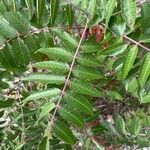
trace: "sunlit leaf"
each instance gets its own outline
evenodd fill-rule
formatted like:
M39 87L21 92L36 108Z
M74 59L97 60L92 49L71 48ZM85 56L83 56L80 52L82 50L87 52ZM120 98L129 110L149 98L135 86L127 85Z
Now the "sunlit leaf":
M134 0L121 0L121 7L122 15L126 22L129 27L133 30L134 28L136 16L136 1Z
M74 144L76 140L74 136L69 128L65 123L61 121L60 123L60 121L56 121L52 127L53 131L57 136L58 134L58 137L67 143L73 145Z

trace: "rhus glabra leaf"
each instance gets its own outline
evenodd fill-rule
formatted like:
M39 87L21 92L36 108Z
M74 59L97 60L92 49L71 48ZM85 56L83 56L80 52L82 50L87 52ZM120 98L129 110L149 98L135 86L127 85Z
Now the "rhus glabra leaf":
M57 136L58 134L58 137L67 143L73 145L75 142L76 141L75 136L74 136L69 128L64 122L60 121L56 121L52 127L53 131Z
M138 80L140 86L143 87L145 84L150 74L150 53L146 53L148 54L145 54L144 59L141 65L141 67L139 71Z
M121 75L120 79L123 80L126 78L130 70L132 69L134 61L135 61L138 51L138 47L136 46L133 46L129 47L127 54L125 57L123 64Z
M134 0L121 0L121 7L122 15L126 22L129 27L133 30L134 28L136 17L136 1Z

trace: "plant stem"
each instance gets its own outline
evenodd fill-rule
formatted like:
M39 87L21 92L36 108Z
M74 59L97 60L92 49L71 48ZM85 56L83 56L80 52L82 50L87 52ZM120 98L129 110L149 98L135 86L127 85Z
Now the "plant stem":
M125 35L123 35L123 39L124 38L129 41L144 49L145 49L145 50L150 52L150 48L147 47L134 40L129 37Z

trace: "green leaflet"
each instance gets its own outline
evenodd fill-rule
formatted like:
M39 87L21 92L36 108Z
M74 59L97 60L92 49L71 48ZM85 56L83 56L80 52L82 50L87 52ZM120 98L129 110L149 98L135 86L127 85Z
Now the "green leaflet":
M40 74L34 73L36 74L32 74L28 76L23 78L24 81L30 81L39 82L45 84L54 84L59 85L63 84L65 80L65 76L55 75L41 74Z
M89 80L94 80L104 78L104 77L100 71L98 71L95 69L88 67L83 67L78 65L73 71L74 76L80 79L83 79L88 81Z
M13 100L10 99L6 100L1 100L0 98L0 108L4 108L11 107L13 104Z
M82 118L81 114L74 110L70 108L65 107L61 107L58 111L59 115L64 119L65 119L65 120L70 122L78 127L83 128L84 123L83 116Z
M0 49L2 47L6 40L1 34L0 37Z
M39 37L40 47L47 48L48 47L52 47L54 45L52 37L50 33L46 32L41 32L40 34L39 32Z
M114 124L119 133L126 134L125 123L122 117L118 114L117 113L114 117Z
M6 1L2 0L0 2L0 14L2 14L7 11L5 4L5 2Z
M101 123L103 127L104 127L110 132L115 135L119 134L118 133L114 126L113 125L113 124L105 120L104 119Z
M99 117L99 112L97 111L95 111L92 116L87 116L89 117L85 118L85 121L86 123L91 122L95 120L96 120L97 117Z
M89 41L85 41L82 45L81 43L81 53L91 53L100 51L101 49L100 45L98 43Z
M29 31L30 27L30 24L28 18L27 20L27 16L26 18L23 14L16 12L8 12L4 14L4 18L9 22L9 26L10 25L14 28L19 32L22 33L27 33L25 32Z
M57 88L52 88L54 89L48 89L43 91L39 91L32 94L22 101L25 102L23 103L33 100L35 100L43 98L49 98L54 97L60 94L61 91Z
M150 43L150 34L141 34L139 38L140 42L145 43Z
M9 62L5 59L5 55L4 51L5 49L2 51L0 51L0 61L1 65L5 68L7 68L7 70L11 70L13 66L9 64Z
M109 0L100 0L99 3L100 4L96 6L100 6L99 7L98 11L101 18L102 19L104 19L106 15L106 5L108 1Z
M123 97L118 91L114 90L110 90L112 91L108 91L105 93L109 96L111 97L109 98L112 98L116 100L121 101L123 100Z
M16 2L13 0L2 0L3 3L7 11L15 12L16 10Z
M7 78L11 78L12 76L12 74L7 70L2 70L4 71L0 70L0 79Z
M107 55L114 56L118 55L122 53L127 49L128 45L126 44L121 43L117 43L117 44L112 45L100 52L101 55Z
M121 0L121 6L122 10L121 8L123 18L124 18L127 24L131 29L132 31L134 28L134 26L136 18L136 1L134 0Z
M55 104L50 102L45 104L44 104L41 109L41 112L37 121L38 122L40 122L38 121L44 117L44 116L48 115L50 111L51 111L55 108Z
M16 36L17 35L17 31L12 27L11 27L5 19L0 16L0 33L3 37L8 38L12 38Z
M25 66L25 67L29 64L30 58L30 54L29 50L22 39L19 38L13 42L12 46L13 50L15 53L15 55L20 65L21 66Z
M47 69L55 73L58 73L63 74L68 72L69 70L69 65L67 63L63 63L55 61L41 61L43 62L38 62L34 64L33 63L33 67L43 69Z
M148 139L145 137L139 137L137 141L138 141L139 145L142 147L149 147L150 143L149 139Z
M74 38L68 33L55 28L55 29L52 30L59 38L61 41L65 49L70 52L73 52L76 48L78 44L77 40Z
M29 12L29 19L31 19L34 13L34 8L35 10L34 5L34 1L32 0L25 0L25 2Z
M52 27L55 23L56 18L58 13L59 5L60 1L59 3L59 0L51 0L50 3L50 24Z
M123 65L120 79L123 80L126 78L129 72L132 68L134 62L136 58L138 51L138 47L136 46L131 46L128 51L127 56L126 54L125 59Z
M29 50L24 43L19 37L18 39L13 41L11 44L12 45L6 44L3 50L1 51L0 52L0 61L1 63L5 68L14 72L17 71L17 72L19 71L23 71L25 68L29 63L30 59L30 55Z
M0 90L6 89L10 87L9 86L8 83L4 82L0 80Z
M49 141L48 137L44 137L44 139L43 137L38 146L38 150L44 150L42 149L46 150L49 150L50 149L49 146Z
M67 143L73 145L74 144L76 140L74 135L72 133L68 126L63 122L61 121L62 122L58 121L57 121L53 124L52 128L53 132L61 139Z
M150 26L150 22L146 20L149 20L150 18L149 11L150 13L150 4L148 3L143 3L141 7L141 11L142 23L141 22L142 32L145 33L149 33Z
M67 4L65 7L66 11L66 16L69 28L70 27L73 25L74 13L72 7L72 5L71 4Z
M13 71L14 71L15 67L18 67L20 65L18 61L16 55L15 57L15 53L14 53L11 45L7 44L6 45L3 50L0 51L0 62L2 65L3 66L7 69Z
M141 124L140 126L140 121L138 117L134 116L134 119L133 117L132 122L130 128L130 133L133 135L137 136L140 132Z
M36 13L37 25L40 27L44 27L48 24L49 20L49 15L48 11L46 7L46 0L37 0L36 3L36 7L37 15Z
M127 92L133 92L137 89L138 85L138 81L137 81L136 77L132 77L128 79L125 81L125 87Z
M112 67L117 73L119 71L118 75L120 73L121 75L121 70L123 65L124 57L120 57L115 61L114 62Z
M143 95L142 94L142 98L140 102L143 103L150 103L150 92L147 93Z
M27 46L30 51L30 55L33 56L31 57L36 59L40 58L39 53L36 53L35 55L35 51L37 51L40 47L38 43L39 43L39 40L37 36L35 35L30 35L24 39L24 42L26 46Z
M0 90L1 90L9 88L9 84L0 80Z
M150 74L150 53L147 53L144 57L144 59L142 63L139 71L138 80L140 87L143 87L145 84Z
M72 149L72 145L71 144L63 143L60 143L56 144L52 147L55 149L68 149L68 150ZM63 141L63 140L62 139L62 141Z
M109 22L113 12L116 5L116 0L109 0L106 5L106 9L105 16L106 14L105 21L105 32L106 32L108 25Z
M125 34L126 28L126 24L122 17L118 16L114 16L112 17L111 18L111 19L109 23L109 27L111 30L112 31L118 36L123 36L121 35Z
M97 0L91 0L93 1L89 1L89 8L88 9L89 19L92 20L94 16L97 9L96 10L97 6L96 8Z
M87 55L89 56L79 56L76 61L81 65L85 66L89 66L96 67L100 66L100 63L99 62L95 57L91 56Z
M87 100L88 99L82 96L69 93L66 93L64 97L64 101L70 106L74 107L79 110L79 111L84 112L88 114L91 114L92 116L93 112L93 109L91 103Z
M69 52L64 49L57 47L53 48L42 48L37 51L38 52L40 52L47 55L50 59L61 61L65 61L70 62L72 61L73 55Z
M80 94L92 96L97 97L102 96L102 93L100 91L93 87L94 86L89 83L78 79L74 79L70 81L70 86L69 84L70 88L74 91L73 92Z

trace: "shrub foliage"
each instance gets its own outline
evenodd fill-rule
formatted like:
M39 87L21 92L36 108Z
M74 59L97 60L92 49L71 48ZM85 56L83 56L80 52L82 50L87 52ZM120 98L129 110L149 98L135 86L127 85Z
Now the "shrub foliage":
M149 112L150 92L150 22L149 24L150 3L139 3L134 0L78 0L74 1L68 0L2 0L0 3L0 110L0 149L37 149L41 150L58 149L92 149L117 148L127 146L135 148L150 147L150 136L149 132L150 122Z

